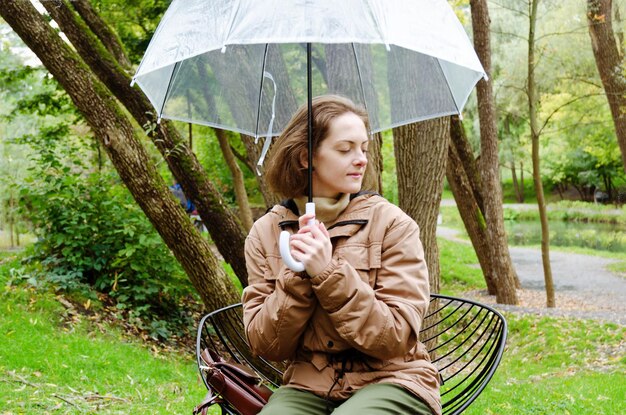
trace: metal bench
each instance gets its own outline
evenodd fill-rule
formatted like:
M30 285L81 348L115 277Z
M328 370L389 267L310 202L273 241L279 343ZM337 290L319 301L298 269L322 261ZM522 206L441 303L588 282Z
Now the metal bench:
M503 316L491 307L474 301L437 294L432 294L429 312L424 321L423 328L420 334L422 341L427 346L433 362L439 371L441 380L441 396L444 414L460 414L475 400L484 389L494 374L504 351L507 334L507 324ZM244 331L241 304L235 304L210 313L203 317L199 324L197 338L197 351L198 366L201 366L200 355L201 351L208 347L220 351L223 357L248 366L259 374L269 386L276 387L280 385L285 363L269 361L251 354ZM222 413L237 414L236 410L226 402L221 402ZM199 370L205 386L209 387L202 370Z

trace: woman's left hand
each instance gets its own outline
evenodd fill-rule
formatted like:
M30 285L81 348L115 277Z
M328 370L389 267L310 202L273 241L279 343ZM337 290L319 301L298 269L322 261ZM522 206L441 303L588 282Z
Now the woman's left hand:
M314 219L314 215L304 215L299 218L300 228L297 234L291 235L290 241L290 245L292 256L298 261L302 262L308 275L312 277L322 273L332 260L332 246L329 234L324 224ZM307 223L311 220L315 221L310 225Z

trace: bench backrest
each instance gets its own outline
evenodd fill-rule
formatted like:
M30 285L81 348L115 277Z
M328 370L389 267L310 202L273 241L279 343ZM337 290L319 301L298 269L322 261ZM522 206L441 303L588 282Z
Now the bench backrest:
M431 359L440 372L443 415L459 414L469 406L480 394L492 377L501 359L505 345L507 333L506 321L501 314L489 306L470 300L436 294L432 294L429 312L425 319L420 336L430 352ZM257 356L253 356L248 345L244 331L241 304L235 304L218 310L204 316L199 325L197 339L197 359L200 367L200 353L204 348L209 347L219 351L223 357L248 366L256 372L271 385L279 387L285 367L285 362L271 362ZM226 404L222 407L228 413L237 413ZM208 388L206 380L200 370L203 380Z

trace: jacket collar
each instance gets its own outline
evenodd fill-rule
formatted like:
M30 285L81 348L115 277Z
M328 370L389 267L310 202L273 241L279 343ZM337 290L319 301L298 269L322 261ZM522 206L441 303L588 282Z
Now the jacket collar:
M374 193L367 193L357 195L351 199L350 203L346 209L333 221L326 224L331 238L342 236L352 236L359 230L368 223L370 219L370 207L378 202L380 196ZM278 225L281 229L290 228L297 228L298 224L298 216L292 209L293 206L286 204L284 205L277 205L272 208L271 212L278 215L279 220Z

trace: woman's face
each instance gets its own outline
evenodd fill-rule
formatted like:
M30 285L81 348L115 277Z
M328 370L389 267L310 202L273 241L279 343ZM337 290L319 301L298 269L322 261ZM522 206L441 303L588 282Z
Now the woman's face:
M356 114L349 112L336 117L331 123L327 137L322 141L313 159L313 196L337 198L341 193L356 193L361 190L363 178L367 164L367 151L369 143L369 138L364 123Z

